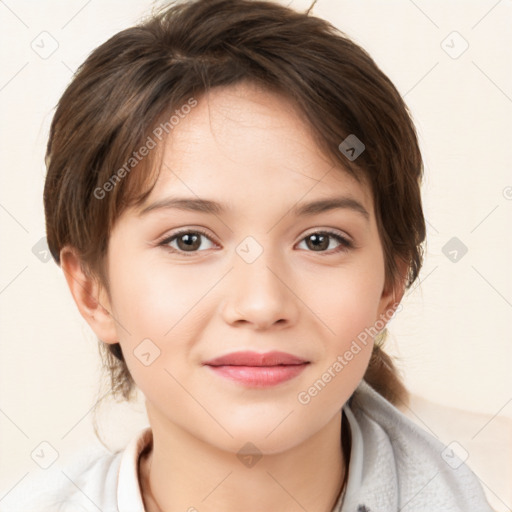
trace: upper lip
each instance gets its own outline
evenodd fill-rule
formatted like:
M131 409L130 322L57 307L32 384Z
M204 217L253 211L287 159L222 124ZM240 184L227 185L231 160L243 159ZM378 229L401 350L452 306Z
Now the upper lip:
M259 353L248 351L238 351L209 360L204 363L204 365L215 366L225 366L229 365L234 366L266 366L289 365L297 365L309 362L301 358L288 353L278 351L274 351L263 353Z

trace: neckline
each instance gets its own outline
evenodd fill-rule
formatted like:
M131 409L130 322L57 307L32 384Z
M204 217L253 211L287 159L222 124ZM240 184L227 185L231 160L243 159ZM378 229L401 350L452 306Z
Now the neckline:
M117 495L119 512L147 512L144 506L144 499L142 489L141 461L153 449L153 439L152 428L148 426L139 432L127 447L122 456L118 477ZM342 425L347 424L348 428L341 431L343 447L343 431L347 431L349 438L348 442L349 450L344 450L345 464L345 471L344 484L332 512L339 512L345 500L356 492L362 476L362 462L361 458L362 444L362 435L355 417L350 409L350 400L343 405L342 410ZM345 417L347 422L343 421Z

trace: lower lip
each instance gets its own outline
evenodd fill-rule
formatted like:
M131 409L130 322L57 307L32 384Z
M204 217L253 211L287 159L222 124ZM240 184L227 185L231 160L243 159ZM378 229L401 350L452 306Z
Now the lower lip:
M252 366L208 366L217 374L223 377L247 386L261 388L273 386L289 380L299 375L305 368L308 363L297 365L284 365L256 367Z

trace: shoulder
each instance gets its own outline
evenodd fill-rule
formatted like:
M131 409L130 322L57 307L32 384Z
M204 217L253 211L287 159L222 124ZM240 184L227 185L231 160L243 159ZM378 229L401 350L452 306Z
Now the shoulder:
M63 466L55 465L39 473L29 474L25 480L13 492L2 511L7 512L85 512L102 510L102 512L117 512L116 498L117 478L122 452L111 453L106 450L102 453L89 454L83 453L79 454L74 462Z
M418 426L379 394L363 380L344 409L348 411L352 434L357 445L359 435L360 461L353 461L358 473L359 483L366 491L368 496L376 495L368 501L375 507L367 506L368 510L395 510L405 508L411 511L443 510L445 512L464 512L470 510L476 512L493 512L485 497L482 486L473 472L447 447L438 439ZM353 465L352 459L350 463L350 471Z

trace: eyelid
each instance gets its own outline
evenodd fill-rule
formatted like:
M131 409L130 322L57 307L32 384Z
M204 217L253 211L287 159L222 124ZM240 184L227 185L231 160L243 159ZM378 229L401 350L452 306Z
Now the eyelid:
M356 244L351 237L343 232L338 231L331 228L320 228L306 234L302 236L298 243L301 243L310 236L316 234L328 235L330 237L338 241L339 245L337 248L326 251L305 251L312 253L318 253L318 255L326 257L336 255L340 253L346 252L357 248Z
M183 234L192 233L198 233L202 235L213 243L219 245L215 238L203 228L195 227L187 227L185 228L180 228L176 231L171 234L166 234L156 240L155 245L160 246L165 246L173 240ZM201 252L200 250L195 252Z
M344 231L340 230L336 228L315 228L311 231L308 231L301 237L299 241L301 241L311 235L320 233L327 234L335 236L342 238L347 242L353 244L355 243L353 239L349 234Z
M316 252L320 255L332 255L355 248L356 246L351 236L342 231L332 228L312 228L312 230L303 234L295 245L302 242L311 235L318 234L324 234L338 240L340 247L328 251L305 251L314 253ZM154 245L163 247L174 253L191 256L205 251L189 251L191 252L176 250L168 245L182 234L192 233L196 233L200 234L216 245L219 245L211 235L202 228L194 227L184 227L169 235L165 235L159 238Z

